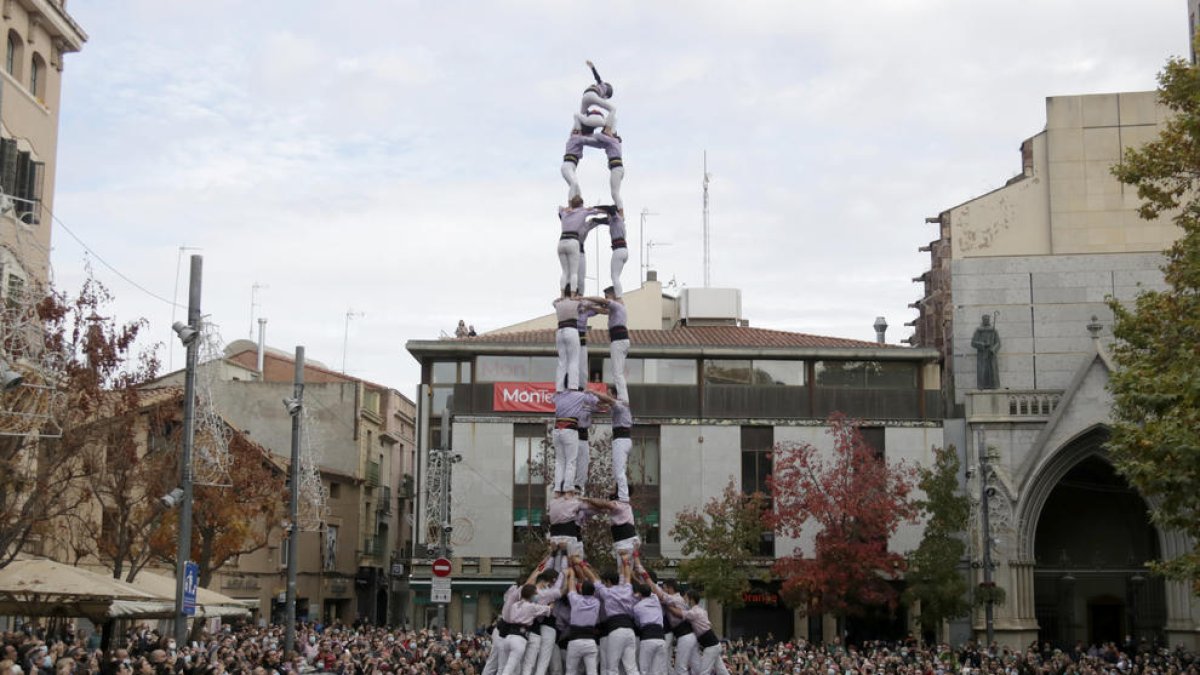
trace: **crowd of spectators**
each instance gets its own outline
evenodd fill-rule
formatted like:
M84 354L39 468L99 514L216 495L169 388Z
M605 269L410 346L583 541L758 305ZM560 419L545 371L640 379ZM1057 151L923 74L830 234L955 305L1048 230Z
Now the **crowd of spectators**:
M367 626L307 625L298 628L295 653L285 654L283 629L278 626L230 626L182 647L145 625L130 629L119 647L103 652L97 635L77 635L70 627L52 638L33 625L1 634L0 675L277 675L324 672L346 675L479 675L486 661L491 643L485 632L466 634L432 630L399 630ZM1078 645L1065 650L1037 643L1022 651L994 645L988 650L969 642L955 649L947 645L924 645L914 640L895 642L869 642L844 647L838 643L818 645L801 641L737 640L726 642L724 659L734 675L1200 675L1200 660L1191 652L1144 643Z

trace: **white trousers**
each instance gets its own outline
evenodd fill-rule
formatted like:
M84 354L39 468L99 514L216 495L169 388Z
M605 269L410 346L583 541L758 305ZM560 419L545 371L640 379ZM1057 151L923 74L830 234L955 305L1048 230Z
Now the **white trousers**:
M565 238L558 241L557 250L561 268L559 291L569 286L574 286L579 275L580 247L577 239Z
M608 634L605 649L605 675L618 675L618 667L624 668L625 675L638 675L637 655L638 657L637 638L632 628L616 628Z
M540 654L541 636L540 630L535 630L531 628L528 632L526 638L527 643L525 648L521 666L519 671L521 675L533 675Z
M630 347L630 339L619 339L611 341L610 348L610 356L612 363L613 380L617 391L617 398L628 403L628 388L626 376L626 362Z
M629 502L629 490L627 470L627 462L632 446L632 440L628 438L613 438L612 443L612 468L617 487L618 501Z
M521 670L523 664L523 660L527 645L527 641L526 637L516 634L511 634L505 638L505 646L504 663L501 671L502 675L517 675Z
M573 490L576 473L576 460L579 442L577 429L553 429L552 434L552 440L555 450L555 466L553 490L557 492L564 492Z
M566 649L560 648L554 645L553 656L550 661L549 675L565 675L565 671Z
M555 388L557 392L566 389L577 389L581 386L578 367L580 348L577 328L573 327L557 328L556 335L557 364Z
M613 202L616 207L623 211L623 202L621 198L620 192L624 174L624 166L618 166L610 169L610 191Z
M645 639L640 641L638 650L639 658L639 667L641 675L667 675L670 668L670 663L664 639Z
M586 490L590 460L590 441L579 439L576 433L576 456L574 464L574 485Z
M716 645L703 649L700 653L700 663L698 675L728 675L728 671L725 666L722 658L723 646L719 643Z
M589 381L589 356L588 347L584 344L584 340L580 340L578 367L580 386L586 388Z
M687 675L693 659L693 655L698 655L698 646L696 637L694 633L689 633L676 639L675 643L675 662L674 671L676 675Z
M491 634L492 646L487 660L482 671L482 675L495 675L500 667L500 658L503 650L502 645L504 641L500 636L499 630L494 628Z
M546 675L552 663L558 657L558 652L556 644L557 632L555 628L551 626L543 625L539 628L539 646L536 660L535 675Z
M566 658L566 675L579 675L581 665L583 666L587 675L598 675L597 661L598 657L598 650L596 642L590 639L577 639L568 642Z
M628 260L629 254L627 247L623 247L612 250L610 262L610 277L615 296L619 298L623 298L623 288L621 282L621 276L624 266Z
M586 254L582 242L579 246L579 262L576 277L576 283L575 290L581 295L585 295L587 267Z

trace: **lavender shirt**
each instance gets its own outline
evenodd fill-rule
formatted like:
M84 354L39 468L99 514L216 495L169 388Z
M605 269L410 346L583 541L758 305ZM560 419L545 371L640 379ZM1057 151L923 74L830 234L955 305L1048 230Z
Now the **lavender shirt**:
M608 159L621 158L622 154L622 145L620 140L612 136L602 133L594 133L589 136L583 136L583 140L584 144L592 147L602 148L605 152Z
M595 395L584 391L572 390L564 390L553 395L556 418L574 418L578 420L581 427L590 424L590 416L600 401Z
M587 329L587 323L590 318L598 313L592 303L584 301L581 305L577 319L577 329L582 334L586 333Z
M596 585L596 594L601 598L607 616L630 615L635 601L631 584L623 583L610 587Z
M654 594L637 601L633 608L633 616L636 625L640 627L650 624L663 625L663 611L662 606L658 598Z
M570 606L570 625L577 626L594 626L599 622L600 600L595 596L587 596L571 591L568 595Z
M514 584L504 592L504 601L501 613L501 619L511 623L511 611L514 604L520 600L520 586Z
M683 611L687 610L686 602L680 594L666 594L662 602L664 607L676 607ZM663 613L670 627L676 626L684 621L684 619L675 615L674 613L668 611Z
M683 618L691 623L694 632L698 635L708 632L712 628L708 613L701 605L696 605L686 611Z
M511 619L510 623L513 623L525 626L529 626L538 618L549 615L552 609L549 605L522 600L518 600L514 605L510 613Z
M634 521L632 508L630 504L626 502L615 501L610 502L611 506L608 511L610 523L612 525L632 524Z
M608 326L610 330L616 327L627 325L627 311L623 303L617 302L610 302L608 305Z
M631 428L633 425L633 420L630 408L627 404L620 402L611 405L612 427L618 427Z
M625 222L619 212L614 212L609 218L608 226L611 240L622 239L626 238Z
M572 233L578 235L582 242L588 232L596 225L588 222L588 217L602 212L596 208L584 207L571 209L563 209L559 213L563 233Z
M573 521L581 524L584 517L582 501L577 497L564 497L551 498L547 508L548 516L550 524L566 523ZM560 580L564 576L560 574Z
M556 314L557 322L577 320L581 307L581 302L577 300L569 298L558 298L553 303Z

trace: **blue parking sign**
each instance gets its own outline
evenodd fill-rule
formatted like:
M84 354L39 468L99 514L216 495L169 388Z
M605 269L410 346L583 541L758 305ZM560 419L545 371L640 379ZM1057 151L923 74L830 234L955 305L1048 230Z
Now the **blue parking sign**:
M183 610L184 615L189 616L194 616L196 609L196 598L198 586L198 578L199 572L197 563L190 561L186 561L184 571L184 587Z

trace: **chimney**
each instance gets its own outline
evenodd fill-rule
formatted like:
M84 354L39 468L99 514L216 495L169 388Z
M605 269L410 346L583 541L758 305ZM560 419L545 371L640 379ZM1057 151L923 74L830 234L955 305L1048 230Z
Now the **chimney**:
M876 342L881 345L885 344L885 335L888 325L885 318L880 316L875 319L873 326L876 333Z
M257 318L259 329L257 351L257 359L256 363L258 372L261 379L264 375L265 339L265 327L267 322L267 318Z

